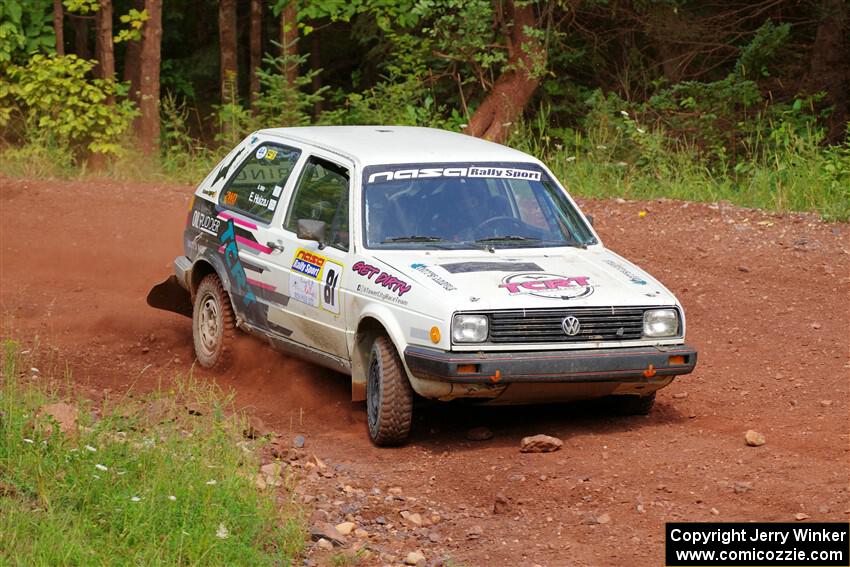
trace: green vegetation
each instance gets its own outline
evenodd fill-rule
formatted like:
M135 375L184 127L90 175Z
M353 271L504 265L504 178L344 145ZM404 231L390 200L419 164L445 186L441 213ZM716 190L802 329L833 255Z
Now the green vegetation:
M392 124L426 126L465 132L515 146L543 159L577 196L643 198L666 197L705 201L726 200L736 204L782 211L816 211L828 219L850 220L850 49L845 38L850 9L844 0L733 0L709 5L695 0L651 0L635 3L598 0L576 3L559 0L351 0L252 0L250 14L237 0L175 0L164 7L160 1L107 0L9 0L0 10L0 175L74 177L96 174L129 179L162 179L196 183L235 142L258 128L315 124Z
M32 378L15 341L3 342L2 382L0 386L0 563L7 565L88 565L99 564L180 565L289 565L305 540L295 507L278 511L273 495L260 493L253 485L258 465L254 442L242 439L239 419L230 413L230 401L208 387L183 382L174 392L151 395L138 400L105 400L101 408L79 399L72 404L80 409L77 430L65 435L42 408L56 399L45 371Z
M19 129L18 136L29 141L29 145L52 148L71 154L91 153L117 156L123 152L122 144L125 140L136 112L131 101L124 99L115 105L116 95L124 94L126 90L110 80L87 78L96 62L79 58L75 55L47 57L36 53L25 66L11 65L7 67L8 82L0 82L0 125Z
M574 195L597 198L622 197L632 199L668 198L710 202L725 200L738 205L780 211L816 211L828 220L850 220L850 144L822 147L822 134L805 127L794 128L787 121L774 126L767 135L757 130L748 141L753 153L735 161L724 159L706 159L697 146L674 140L663 128L644 125L628 111L612 113L585 132L572 132L560 139L548 134L544 110L539 113L537 122L522 125L513 132L508 144L541 158Z

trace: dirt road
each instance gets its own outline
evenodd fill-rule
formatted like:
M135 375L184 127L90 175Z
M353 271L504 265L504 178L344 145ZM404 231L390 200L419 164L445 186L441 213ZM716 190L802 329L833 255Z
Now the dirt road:
M236 390L238 405L249 408L278 431L306 437L305 451L320 458L325 468L299 463L305 477L300 489L315 519L351 519L368 532L374 554L368 564L397 563L407 552L420 547L429 561L447 556L465 565L662 565L664 522L679 520L791 520L801 511L814 520L850 520L848 414L850 361L850 224L826 224L808 215L778 216L726 206L664 202L585 201L606 244L649 270L682 299L688 318L688 341L701 351L697 371L660 392L655 410L647 417L618 418L597 404L525 408L474 408L437 404L418 407L412 442L401 449L376 449L367 441L364 406L350 403L345 377L285 357L249 341L247 355L226 376L197 375ZM106 182L0 181L0 334L59 347L76 381L98 389L147 391L189 369L193 361L190 320L146 307L144 299L150 286L166 278L178 253L190 187ZM519 439L540 432L563 438L563 450L549 454L519 454ZM496 435L489 441L467 441L468 428L488 426ZM750 428L765 434L766 445L746 447L743 433ZM493 512L496 495L504 497L498 515Z

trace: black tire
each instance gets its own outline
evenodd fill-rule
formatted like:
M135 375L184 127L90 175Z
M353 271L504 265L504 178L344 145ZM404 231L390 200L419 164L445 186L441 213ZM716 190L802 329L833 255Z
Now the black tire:
M396 349L388 337L380 335L373 343L370 355L366 387L368 427L370 438L376 446L386 446L399 445L407 439L411 427L413 408L413 392Z
M648 415L653 407L656 397L656 391L649 394L641 396L637 395L623 395L613 396L613 402L615 411L622 415Z
M235 332L234 316L230 300L218 276L214 274L209 274L203 278L196 291L193 306L192 323L195 354L200 365L206 368L220 370L227 368L231 361L232 348Z

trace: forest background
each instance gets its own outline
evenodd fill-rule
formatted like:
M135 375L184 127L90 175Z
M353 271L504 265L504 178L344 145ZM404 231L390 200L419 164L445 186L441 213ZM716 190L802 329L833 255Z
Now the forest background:
M850 219L850 145L848 115L850 87L850 34L845 0L193 0L5 0L0 6L0 175L36 177L102 176L196 182L240 139L258 128L318 124L399 124L446 128L511 145L542 158L575 195L588 197L665 198L728 202L780 211L815 211L830 221Z

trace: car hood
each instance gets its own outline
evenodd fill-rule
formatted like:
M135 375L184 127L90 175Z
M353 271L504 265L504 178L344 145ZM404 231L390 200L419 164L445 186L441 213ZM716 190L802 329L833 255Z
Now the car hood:
M587 248L509 249L490 251L375 251L374 257L403 275L416 286L433 292L440 304L450 303L453 309L497 309L575 306L627 306L676 305L676 299L662 284L633 264L601 246Z

